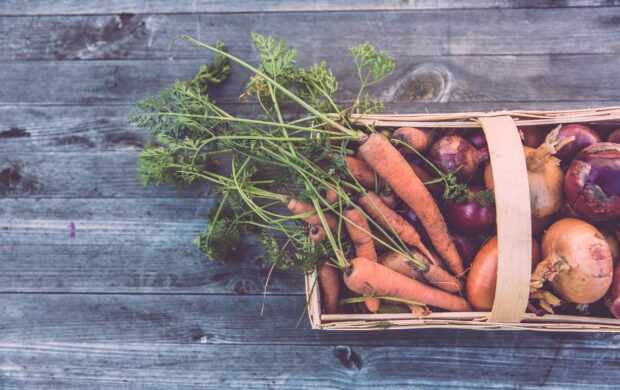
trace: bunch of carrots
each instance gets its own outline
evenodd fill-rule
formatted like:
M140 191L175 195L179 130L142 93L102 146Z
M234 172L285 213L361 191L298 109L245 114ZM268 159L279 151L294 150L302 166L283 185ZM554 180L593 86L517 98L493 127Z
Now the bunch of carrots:
M345 311L347 306L373 313L398 308L424 317L432 310L456 311L489 310L494 294L497 263L497 247L493 185L484 137L478 129L464 133L421 128L379 129L358 119L384 109L381 102L371 97L367 90L394 72L394 61L367 43L350 49L360 88L348 104L338 103L338 83L325 61L301 69L296 63L297 51L270 37L255 34L251 37L262 62L256 67L226 52L221 42L212 47L185 36L179 37L216 55L214 63L202 67L195 79L177 84L140 103L130 115L130 123L149 129L158 141L147 144L140 157L138 171L144 183L184 185L208 182L221 198L210 213L207 228L196 237L197 246L210 258L224 261L234 255L249 234L257 236L273 266L285 269L293 267L309 273L318 268L324 311L329 314ZM222 83L232 70L231 64L251 73L241 99L256 102L262 114L255 118L243 118L228 113L210 97L214 85ZM543 271L559 274L565 264L551 258L534 273L533 296L550 298L541 285L552 278L548 272L541 283ZM555 132L534 149L533 158L546 159L572 140L557 141ZM550 309L546 299L541 299L541 307ZM547 227L552 220L548 218L540 224Z

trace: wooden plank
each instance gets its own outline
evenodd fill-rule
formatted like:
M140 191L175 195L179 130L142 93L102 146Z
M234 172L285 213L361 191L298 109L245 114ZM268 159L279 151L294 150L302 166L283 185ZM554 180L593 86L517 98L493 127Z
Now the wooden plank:
M513 1L491 0L462 0L458 2L447 0L383 0L379 1L363 0L356 1L342 0L320 0L311 2L300 0L285 1L247 0L240 2L232 2L224 0L178 0L172 3L165 0L151 0L147 2L139 0L110 0L103 2L92 0L85 1L75 0L32 0L25 2L18 0L6 0L0 3L0 15L65 15L88 14L129 13L194 13L198 12L219 13L264 12L305 12L350 11L409 10L512 8L542 8L611 6L619 4L617 0L590 0L544 1L523 0Z
M214 203L212 198L202 199L0 199L0 292L65 292L186 293L261 294L271 265L264 257L250 238L227 264L213 262L204 256L193 243L193 238L206 227L205 215ZM303 278L299 273L274 271L269 283L268 293L303 293Z
M6 18L0 26L0 56L0 60L63 60L204 58L204 51L185 45L169 50L170 41L179 34L186 34L208 43L223 39L232 53L247 58L256 55L250 40L250 33L255 31L288 40L290 44L311 58L344 56L348 47L368 41L396 56L423 55L567 54L583 53L614 54L620 52L620 33L615 22L620 16L620 8L563 8L532 11L528 9L502 10L471 10L412 12L375 12L303 13L231 14L226 16L210 14L138 15L126 14L76 16L22 17ZM316 42L328 42L332 36L338 36L337 42L322 46Z
M620 87L620 78L616 77L616 71L620 66L620 55L527 55L523 56L397 57L397 71L378 88L384 101L417 102L440 101L463 102L581 101L602 101L617 100ZM176 79L191 79L203 60L169 60L111 61L11 62L0 63L0 104L28 103L45 104L79 104L134 103L138 100L157 93L160 88L168 86ZM340 100L352 101L357 81L348 56L329 59L341 84ZM212 97L222 103L236 103L249 75L237 69L224 86L213 90ZM302 54L300 64L308 64L311 59ZM36 88L24 88L23 85L36 85Z
M553 349L561 347L575 350L588 349L605 349L620 342L620 334L584 333L526 333L519 331L502 331L498 332L446 329L441 330L387 331L376 330L362 333L353 331L311 331L306 315L297 324L304 311L306 297L299 295L269 295L264 299L259 295L147 295L49 294L0 294L0 304L4 309L0 318L0 343L22 343L37 344L50 342L65 343L164 343L187 344L196 343L212 345L251 343L255 344L328 345L332 344L409 346L443 348L484 348ZM260 311L264 303L263 316Z
M86 152L124 150L139 150L149 138L147 131L130 126L126 123L126 115L131 106L125 105L67 106L10 106L0 106L0 153L12 153L16 151L41 152ZM442 102L387 103L385 112L406 114L419 113L440 113L516 109L546 109L551 110L575 108L592 108L604 105L620 105L620 101L592 102L549 102L530 101L526 102L488 102L484 103ZM239 116L246 117L257 117L259 106L252 104L224 104L224 109Z
M576 350L560 345L555 349L537 348L530 349L508 348L444 348L409 346L395 348L388 346L375 347L272 345L234 345L212 347L201 345L132 344L4 343L0 345L3 388L7 390L30 388L101 389L148 388L152 389L191 388L227 389L236 388L357 388L364 389L405 387L422 388L491 388L506 389L510 388L537 389L541 387L611 389L617 387L612 374L616 368L620 353L617 348Z
M129 197L203 197L209 193L210 187L205 184L179 191L169 186L145 186L137 179L136 168L138 151L109 151L107 152L69 152L56 154L51 152L33 153L23 152L0 155L0 196L11 197L27 197L100 198L114 197L118 198Z

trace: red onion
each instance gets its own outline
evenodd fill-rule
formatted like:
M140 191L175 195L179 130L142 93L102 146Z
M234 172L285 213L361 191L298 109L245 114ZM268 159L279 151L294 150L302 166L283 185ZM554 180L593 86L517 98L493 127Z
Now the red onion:
M489 232L495 227L496 219L495 204L486 205L482 205L480 201L471 196L464 199L453 199L445 201L445 214L450 224L454 229L464 233L478 233ZM471 186L470 191L475 194L483 190L483 187Z
M610 142L620 144L620 128L613 131L613 132L609 134L607 138L607 142Z
M544 128L541 126L524 126L519 128L523 136L523 144L528 147L535 148L539 147L544 141L546 136L549 132L549 129Z
M455 175L461 182L467 182L477 172L479 163L488 160L488 152L484 150L478 150L472 146L472 144L462 137L457 135L448 135L439 139L431 148L429 155L430 159L436 167L445 173L453 172L459 168Z
M620 216L620 144L602 142L587 147L577 154L566 173L565 184L566 195L570 205L578 214L592 221L605 221L612 220Z
M482 240L480 236L468 235L462 234L457 232L457 233L452 234L452 238L459 253L463 259L464 265L467 269L470 266L474 258L478 252L482 244Z
M466 136L467 140L478 150L484 149L488 149L487 142L482 129L477 128L473 129L467 131Z
M564 162L568 162L573 159L576 154L587 146L600 142L602 142L597 132L587 126L579 124L568 124L562 126L557 135L556 139L559 141L566 139L573 136L575 137L573 141L567 144L557 151L555 155Z

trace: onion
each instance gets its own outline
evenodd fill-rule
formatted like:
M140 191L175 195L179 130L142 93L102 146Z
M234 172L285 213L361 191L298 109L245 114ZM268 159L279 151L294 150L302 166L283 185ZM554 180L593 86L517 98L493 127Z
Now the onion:
M536 148L544 142L545 138L549 131L541 126L527 126L518 128L523 136L523 144L529 147Z
M557 307L558 303L553 303L543 289L543 283L548 280L553 288L561 298L567 301L580 304L587 304L597 301L605 295L612 281L612 257L610 249L602 234L593 226L581 220L573 218L565 218L556 222L547 230L542 243L542 254L544 259L533 272L531 281L532 297L541 299L541 306L551 312L549 305Z
M379 195L381 200L387 205L390 209L395 210L397 205L397 198L395 194L391 189L387 188L383 190L382 190Z
M620 128L619 128L610 133L607 138L607 142L610 142L620 144Z
M461 182L466 182L473 177L477 170L479 163L488 160L488 153L484 150L478 150L472 146L472 144L462 137L457 135L448 135L441 138L436 142L432 146L429 153L430 160L444 173L448 173L456 171L455 175Z
M612 220L620 216L620 144L602 142L588 147L581 151L572 162L566 174L565 187L567 198L572 208L580 215L591 221L605 221Z
M479 311L489 311L492 309L495 293L497 277L498 255L498 243L497 236L494 236L484 244L474 259L472 266L467 279L466 286L467 297L468 301L474 310ZM532 268L534 268L540 259L540 253L538 245L536 241L532 238Z
M452 236L453 241L457 249L463 260L465 268L468 268L471 264L475 256L479 250L482 242L481 236L467 235L459 233L453 233Z
M479 200L472 196L463 199L450 199L445 202L445 215L453 228L463 233L479 233L490 232L495 226L496 220L495 203L483 205ZM470 192L474 194L482 192L483 188L478 186L470 186Z
M524 150L526 158L530 197L531 212L532 218L541 218L549 216L559 211L563 203L563 190L564 176L563 172L559 166L559 159L551 156L572 140L570 138L559 141L555 139L561 127L557 127L548 134L544 143L535 149L525 146ZM490 164L485 168L484 177L486 187L490 189L494 188L491 165Z
M467 140L477 149L480 150L485 149L483 150L488 150L488 145L482 129L478 128L474 129L467 130L466 136Z
M562 149L557 151L556 156L564 162L568 162L573 159L576 154L587 146L600 142L602 142L597 132L590 127L579 124L569 124L561 126L557 136L558 141L574 137L574 141L567 143Z
M535 218L531 218L532 228L532 234L536 236L540 234L550 225L553 220L553 216L546 216L548 217Z
M616 264L618 260L620 253L620 247L618 241L613 233L608 230L603 230L601 229L600 231L603 235L605 240L609 246L614 264Z

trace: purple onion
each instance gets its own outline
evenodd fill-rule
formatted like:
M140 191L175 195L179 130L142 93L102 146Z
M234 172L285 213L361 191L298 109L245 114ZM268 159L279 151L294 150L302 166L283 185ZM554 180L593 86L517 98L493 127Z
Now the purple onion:
M451 235L455 245L464 262L464 266L467 268L471 265L482 244L482 239L478 236L467 235L459 233L456 233Z
M461 200L452 199L445 202L445 214L448 221L454 229L463 233L488 233L495 227L496 221L496 213L494 204L482 206L479 201L472 197ZM484 190L479 186L471 186L470 191L474 193Z
M607 142L610 142L620 144L620 128L619 128L610 133L607 138Z
M436 167L445 173L453 172L459 168L455 175L461 182L466 182L474 176L478 169L478 163L488 160L488 152L485 150L479 150L473 147L471 143L462 137L457 135L448 135L441 138L433 144L429 153L429 158Z
M479 150L484 149L488 149L487 142L483 130L479 128L471 129L466 132L466 138L475 148Z
M605 221L612 220L620 216L620 144L602 142L587 147L577 154L566 173L565 182L565 190L569 204L578 214L591 221Z
M559 141L574 136L575 138L573 141L563 146L555 155L564 162L569 163L577 153L586 147L596 143L601 142L601 140L598 133L591 128L580 124L566 124L568 125L563 125L559 131L556 139Z

